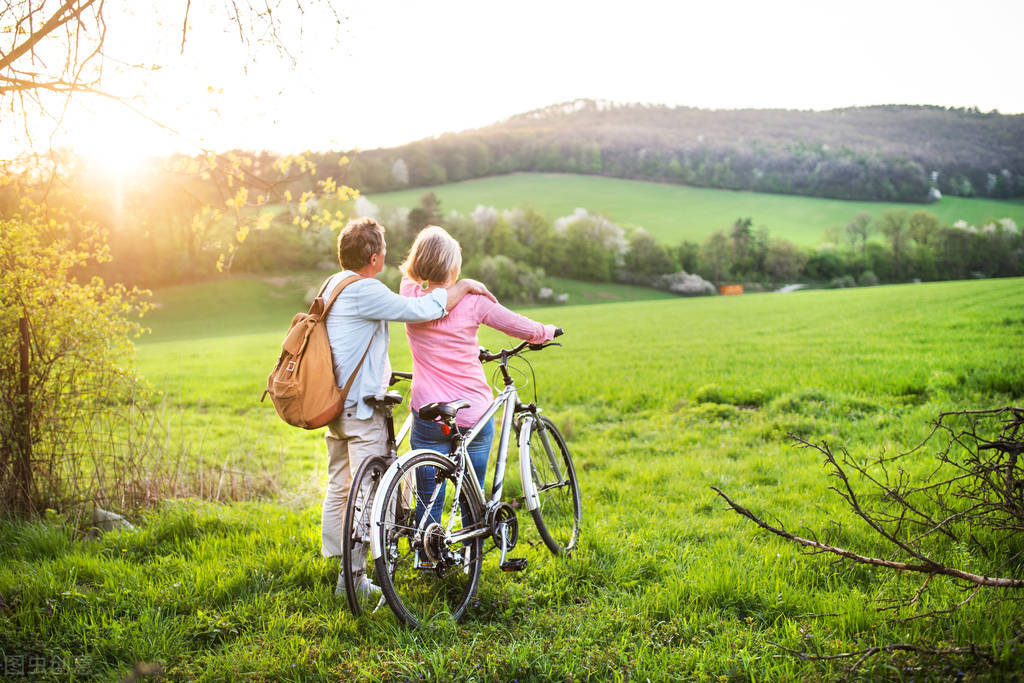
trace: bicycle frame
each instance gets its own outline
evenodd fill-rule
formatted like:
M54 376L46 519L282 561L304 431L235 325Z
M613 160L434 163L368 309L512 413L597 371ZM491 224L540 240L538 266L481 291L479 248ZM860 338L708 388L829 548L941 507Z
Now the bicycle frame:
M409 434L410 434L413 422L413 417L411 412L406 418L400 428L398 433L395 438L395 451L394 455L397 455L397 451L405 441Z
M530 473L531 460L529 449L529 436L537 410L534 405L526 406L520 403L515 385L507 385L496 397L489 408L463 438L453 456L437 452L431 449L416 449L405 454L389 467L378 486L378 490L387 490L407 462L415 456L425 452L434 453L449 460L454 468L458 468L460 474L454 496L458 499L462 483L471 479L475 485L469 488L473 505L482 510L498 504L502 496L513 420L516 412L527 412L520 427L520 472L526 506L529 511L537 509L539 501ZM464 476L469 459L466 448L479 434L487 423L503 406L503 414L491 496L485 502L483 489L476 482L476 478ZM463 542L477 537L490 535L490 530L485 527L464 530L451 536L451 543ZM374 560L380 558L384 551L379 530L374 528L371 533L371 553ZM382 511L383 498L375 497L371 519L375 527ZM547 436L544 432L541 437L546 441Z

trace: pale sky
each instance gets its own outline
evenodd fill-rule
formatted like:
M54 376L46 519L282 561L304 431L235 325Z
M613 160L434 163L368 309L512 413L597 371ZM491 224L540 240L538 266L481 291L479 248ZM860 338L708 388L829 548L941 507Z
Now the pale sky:
M174 150L246 148L294 151L391 146L434 135L486 125L524 111L577 98L717 108L826 109L845 106L896 103L972 106L1009 113L1024 113L1024 89L1020 85L1020 42L1024 19L1024 3L1019 0L807 2L795 0L694 2L484 1L348 0L337 4L345 18L340 28L324 10L308 6L304 34L287 34L295 65L271 48L241 47L236 29L225 19L224 2L192 2L189 37L182 55L178 54L184 3L132 3L121 13L109 2L107 54L132 64L156 63L159 71L138 71L107 63L105 89L135 96L134 106L179 132L170 135L118 104L82 97L75 101L57 141L112 161Z

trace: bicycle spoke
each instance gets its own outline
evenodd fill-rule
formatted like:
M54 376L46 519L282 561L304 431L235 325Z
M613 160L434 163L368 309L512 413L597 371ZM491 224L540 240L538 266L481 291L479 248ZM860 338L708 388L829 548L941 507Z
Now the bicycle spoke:
M520 456L530 458L529 470L538 501L538 506L532 513L540 536L551 551L557 553L568 552L574 547L578 538L580 517L580 500L578 484L567 445L555 426L545 416L531 426L529 453Z
M382 458L374 457L362 463L353 479L350 496L343 525L342 540L342 578L346 600L353 613L357 616L365 611L371 611L375 603L379 601L381 593L376 577L376 570L369 555L370 543L369 535L371 511L378 484L386 466Z
M388 541L384 554L377 560L379 573L384 577L382 588L389 604L401 620L412 627L439 619L460 619L472 597L479 579L482 544L479 538L462 541L452 541L452 534L460 535L477 521L470 505L464 500L465 496L447 459L432 453L423 453L406 463L402 472L380 495L385 496L383 509L390 510L383 521L382 532ZM396 519L395 510L402 509L399 503L404 488L414 493L403 513L409 521Z

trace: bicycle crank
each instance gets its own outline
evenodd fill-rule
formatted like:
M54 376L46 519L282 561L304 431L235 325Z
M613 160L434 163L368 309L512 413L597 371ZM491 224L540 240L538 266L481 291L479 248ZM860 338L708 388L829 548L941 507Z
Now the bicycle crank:
M496 546L502 550L503 556L505 551L513 549L516 545L518 540L518 523L515 511L508 503L502 502L487 511L486 521Z
M513 508L508 503L502 503L488 511L487 520L496 545L500 550L499 566L504 571L521 571L527 567L527 558L507 558L507 552L515 547L518 540L518 522Z

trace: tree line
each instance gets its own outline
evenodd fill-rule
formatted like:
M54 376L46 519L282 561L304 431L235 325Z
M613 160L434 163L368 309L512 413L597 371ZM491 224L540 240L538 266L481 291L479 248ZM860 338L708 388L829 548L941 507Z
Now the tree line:
M643 228L624 229L607 218L583 209L552 221L529 207L501 211L481 205L468 215L452 212L444 214L434 193L425 193L416 208L380 209L364 198L355 203L358 214L375 216L388 227L389 257L399 262L418 231L428 224L442 224L462 245L465 272L488 283L500 297L523 301L537 300L546 273L579 280L599 282L621 282L669 289L682 272L698 275L717 286L733 283L745 284L756 291L801 282L815 286L838 287L891 283L1024 275L1024 236L1012 219L995 220L978 227L961 221L946 227L930 211L891 209L876 218L865 212L856 213L842 230L829 231L820 247L801 247L756 225L752 217L742 217L698 243L684 240L672 246L659 243Z
M565 172L667 182L704 187L845 199L925 203L946 195L999 198L1024 197L1024 116L965 109L919 106L885 106L850 108L820 112L780 110L712 110L654 105L612 105L591 100L579 100L526 113L484 128L427 139L398 147L353 153L323 153L325 164L344 154L355 157L346 181L370 193L433 185L513 172Z
M1023 275L1020 230L1007 219L974 226L961 223L945 225L925 209L890 210L875 218L866 213L854 215L842 230L832 231L817 248L802 248L756 224L754 217L740 217L702 241L662 244L641 228L627 231L605 217L584 210L553 220L528 207L504 211L480 206L468 216L444 211L436 197L428 191L414 208L379 211L364 199L356 200L355 213L379 216L387 227L391 265L398 265L419 228L432 223L444 225L463 245L466 272L492 282L517 300L535 299L545 273L598 282L620 282L669 287L665 276L682 272L699 275L715 285L736 281L764 287L795 281L834 286L912 281ZM214 162L205 159L197 173L192 158L170 159L115 192L97 171L70 157L62 162L60 180L49 190L48 205L65 208L103 228L109 258L90 265L88 274L97 274L112 282L151 287L205 278L226 266L238 272L268 272L335 267L335 232L352 210L351 195L322 175L348 170L348 164L322 159L305 163L300 172L270 154L229 153ZM17 212L20 195L9 186L0 188L0 216ZM245 190L216 164L222 163L233 173L260 175L265 185Z

